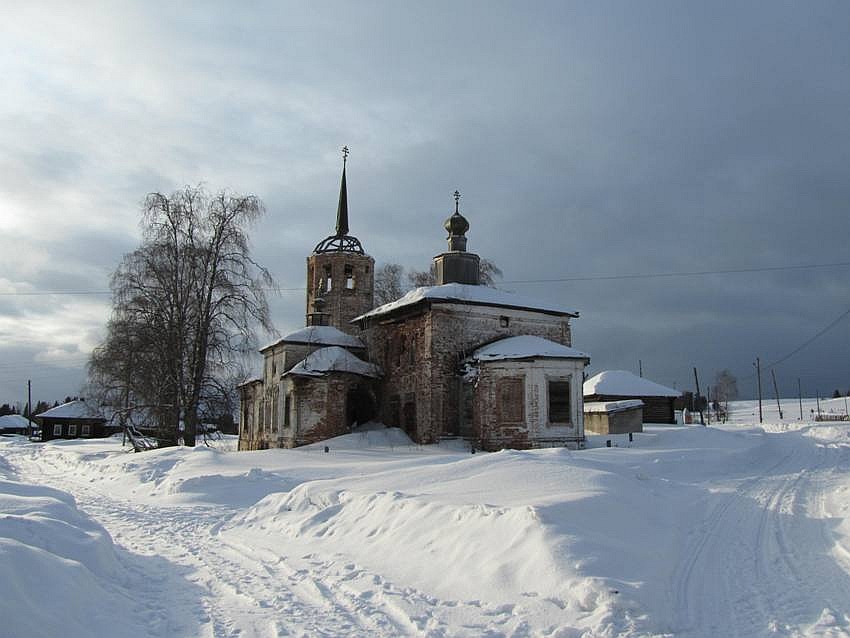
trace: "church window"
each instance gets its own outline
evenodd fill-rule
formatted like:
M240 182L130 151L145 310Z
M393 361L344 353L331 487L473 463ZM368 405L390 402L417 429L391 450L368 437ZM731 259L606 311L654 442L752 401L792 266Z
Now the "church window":
M325 284L324 289L327 293L332 290L332 269L330 264L324 266L324 282Z
M353 268L351 265L346 264L344 268L345 278L345 288L352 291L355 287L355 282Z
M522 377L502 378L497 381L497 405L499 422L504 423L515 423L524 421L524 380Z
M570 380L550 380L548 383L548 396L549 418L549 423L571 423L570 396Z

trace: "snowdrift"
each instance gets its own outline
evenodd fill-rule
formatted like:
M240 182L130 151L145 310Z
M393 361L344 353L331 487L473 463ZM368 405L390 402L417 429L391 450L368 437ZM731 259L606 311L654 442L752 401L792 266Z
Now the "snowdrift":
M127 575L117 558L111 537L106 530L79 511L71 495L48 487L27 485L12 480L0 480L0 581L3 585L0 595L0 616L3 620L2 635L36 637L101 635L118 636L138 636L144 633L144 625L134 615L133 601L121 588L127 584ZM115 618L123 619L116 625Z

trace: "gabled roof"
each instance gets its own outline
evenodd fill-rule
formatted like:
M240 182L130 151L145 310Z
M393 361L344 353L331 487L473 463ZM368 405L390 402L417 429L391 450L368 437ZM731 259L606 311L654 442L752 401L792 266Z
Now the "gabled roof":
M308 326L295 331L272 343L261 348L260 353L282 343L291 343L326 346L339 346L347 348L362 349L366 346L360 338L347 334L332 326Z
M583 393L585 397L594 395L632 397L678 397L681 393L676 390L656 383L627 371L615 370L601 372L587 380L583 386Z
M581 359L589 360L589 355L570 347L540 337L528 335L520 335L499 340L477 349L468 359L482 361L541 358Z
M352 322L375 317L389 315L402 310L412 308L418 304L435 303L455 303L508 308L539 312L554 315L577 317L578 313L563 308L555 304L549 304L485 286L454 283L442 284L444 285L419 287L409 292L399 299L376 308L356 318Z
M77 399L50 409L34 416L41 418L94 419L103 419L104 417L98 412L96 408L86 403L84 399Z
M372 378L380 376L380 369L374 364L363 361L342 347L333 346L315 350L303 360L286 372L283 376L291 375L319 377L334 372L344 372Z

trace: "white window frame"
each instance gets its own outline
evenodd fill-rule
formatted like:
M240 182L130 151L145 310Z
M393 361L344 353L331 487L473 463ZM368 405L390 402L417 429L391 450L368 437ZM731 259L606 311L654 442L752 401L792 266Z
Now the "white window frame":
M68 436L76 436L77 434L77 428L76 424L68 424Z
M83 424L81 427L81 436L91 436L91 426L88 424Z
M54 436L62 436L62 424L54 424L53 435Z

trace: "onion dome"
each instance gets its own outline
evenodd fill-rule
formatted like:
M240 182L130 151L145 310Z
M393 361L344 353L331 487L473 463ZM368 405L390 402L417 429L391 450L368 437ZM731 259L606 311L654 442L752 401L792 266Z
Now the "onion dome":
M470 225L467 219L459 213L459 204L460 194L457 190L454 192L455 204L455 212L444 222L444 228L449 232L448 242L450 251L465 251L467 240L465 234L469 229Z

